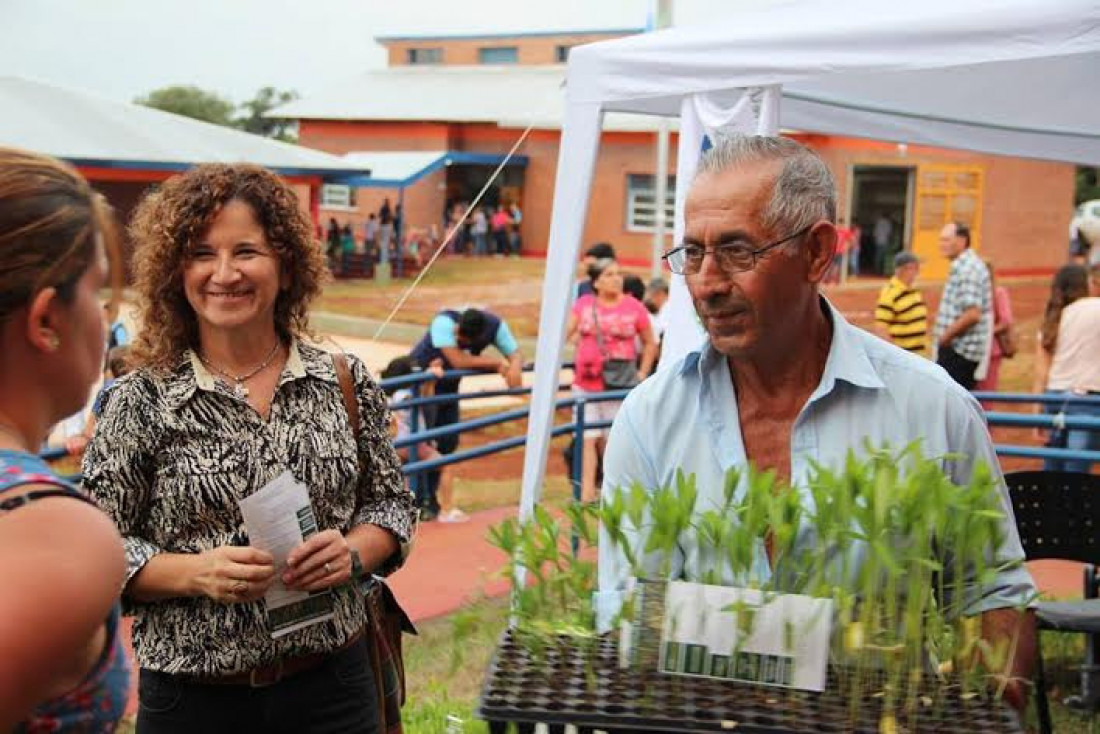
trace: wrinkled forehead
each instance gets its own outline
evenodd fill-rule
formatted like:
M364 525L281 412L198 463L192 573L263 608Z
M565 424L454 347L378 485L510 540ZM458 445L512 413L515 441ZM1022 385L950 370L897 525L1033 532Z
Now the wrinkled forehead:
M760 161L740 164L725 170L714 172L704 172L697 176L689 190L685 205L685 228L696 237L703 236L703 230L719 227L727 229L731 227L753 229L762 226L761 218L771 199L781 164L777 161Z

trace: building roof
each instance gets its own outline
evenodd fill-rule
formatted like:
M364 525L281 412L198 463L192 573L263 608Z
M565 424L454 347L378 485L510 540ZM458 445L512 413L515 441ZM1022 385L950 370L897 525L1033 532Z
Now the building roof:
M531 38L566 37L599 36L616 35L625 36L644 32L645 28L615 28L611 29L590 29L514 32L493 32L479 33L473 32L454 34L410 34L379 36L375 37L375 41L382 44L396 42L429 41L497 40Z
M121 168L163 170L183 170L200 162L249 162L261 165L286 175L321 175L327 180L338 180L359 175L364 172L338 156L138 105L105 99L90 94L11 76L0 76L0 144L41 152L78 164Z
M442 65L409 65L369 71L361 74L347 82L276 108L267 114L272 118L318 120L348 120L423 121L497 124L503 127L525 128L529 123L540 129L560 129L564 110L564 91L565 67L561 65L520 66L508 65L452 66ZM633 131L657 130L658 121L649 116L612 114L605 121L604 130Z
M433 151L358 151L345 154L343 158L352 166L369 170L369 177L360 177L354 180L355 185L365 187L399 188L408 186L439 169L452 165L478 165L495 166L504 163L511 166L527 166L528 156L465 152L437 150Z

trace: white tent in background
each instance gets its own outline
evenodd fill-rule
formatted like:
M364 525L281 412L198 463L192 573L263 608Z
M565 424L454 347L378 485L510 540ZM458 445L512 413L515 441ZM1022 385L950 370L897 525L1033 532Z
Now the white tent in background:
M682 233L685 190L694 175L704 135L719 131L776 134L780 124L790 129L1100 165L1100 102L1094 92L1100 73L1100 0L927 0L917 3L884 3L879 0L799 0L745 13L707 26L679 28L573 48L567 65L566 102L539 329L538 363L528 428L520 516L529 518L541 492L575 264L583 232L604 112L621 112L676 116L680 120L675 229L677 240ZM672 280L673 323L666 337L666 354L682 356L701 339L681 277Z

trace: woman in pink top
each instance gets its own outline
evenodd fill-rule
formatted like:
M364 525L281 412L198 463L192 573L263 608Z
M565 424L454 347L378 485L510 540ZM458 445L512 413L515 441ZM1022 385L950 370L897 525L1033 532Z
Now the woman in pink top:
M657 348L648 313L643 304L623 291L623 279L616 261L603 258L588 268L588 274L596 294L582 296L574 304L567 331L567 340L575 344L575 363L573 392L579 396L606 390L602 373L605 358L629 360L640 364L636 378L643 381L650 373L656 358ZM608 428L585 429L583 454L581 500L587 502L597 499L596 479L598 458L602 455ZM621 401L587 402L584 407L586 423L613 420ZM642 346L640 362L636 342L639 338Z

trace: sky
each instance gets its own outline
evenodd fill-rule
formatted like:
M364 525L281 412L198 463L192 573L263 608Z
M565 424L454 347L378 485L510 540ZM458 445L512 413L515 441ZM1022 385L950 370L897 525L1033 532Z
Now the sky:
M127 101L156 88L172 84L194 84L240 103L265 84L309 94L358 75L363 70L385 66L385 51L372 40L379 35L519 32L644 27L650 0L0 0L0 74L21 76ZM761 2L757 0L676 0L675 17L698 15L701 8Z
M644 27L651 0L0 0L0 74L21 76L127 101L158 87L174 84L191 84L214 91L235 102L250 98L261 86L270 85L307 95L356 76L360 71L385 66L385 52L373 40L375 36L394 35L520 32ZM674 22L691 22L731 8L758 5L771 0L674 0Z

